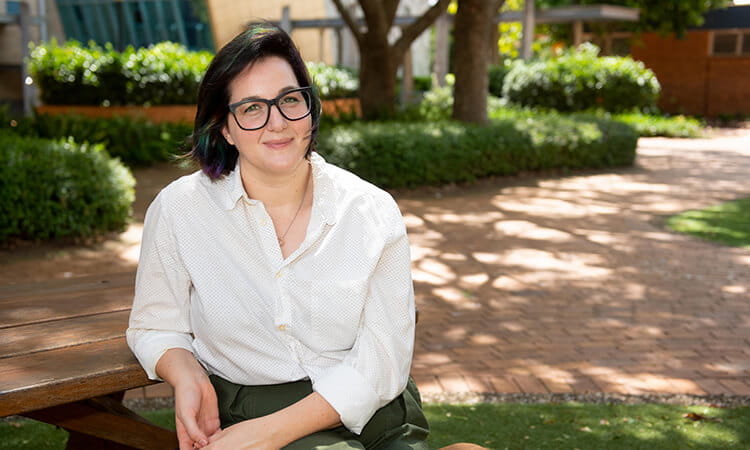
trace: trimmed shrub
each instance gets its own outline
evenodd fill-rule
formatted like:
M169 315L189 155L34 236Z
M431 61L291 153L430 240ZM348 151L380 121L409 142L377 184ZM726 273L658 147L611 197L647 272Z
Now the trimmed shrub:
M502 113L496 112L490 125L484 126L467 125L455 122L409 123L398 122L358 123L321 132L318 149L330 162L352 171L367 180L385 188L411 187L470 181L489 175L513 175L527 170L601 168L633 165L638 137L633 129L622 123L590 115L521 114L511 111Z
M0 131L0 235L0 243L6 243L13 239L37 240L64 237L84 238L111 231L121 230L126 226L134 196L134 180L129 170L117 160L108 156L101 145L76 144L72 139L56 141L24 137L5 131Z
M488 70L489 86L489 93L496 97L502 97L502 91L505 77L511 69L514 63L514 62L508 59L504 59L501 63L490 65Z
M54 39L48 43L37 45L31 43L31 57L28 64L30 73L39 90L41 100L48 104L92 104L97 105L105 103L122 104L126 96L125 80L122 76L122 66L119 54L109 45L103 48L92 42L86 47L73 40L60 47Z
M54 39L49 42L32 46L29 68L32 77L39 87L42 101L47 104L124 105L194 104L197 99L197 91L200 81L213 55L205 51L196 52L188 50L180 44L165 42L136 50L131 47L121 53L115 51L110 44L103 48L91 42L86 46L72 40L60 47Z
M551 108L561 111L581 111L589 109L600 108L610 112L619 112L635 110L648 111L655 110L660 90L660 86L653 72L640 63L628 57L598 57L598 48L592 45L583 45L575 52L565 54L561 57L527 63L514 63L511 69L505 77L503 85L503 96L511 102L525 106Z
M141 105L192 104L196 103L199 85L213 55L205 51L198 52L189 50L182 45L170 42L163 42L149 47L136 50L130 47L121 55L124 75L126 79L127 103Z
M18 119L13 130L18 134L24 136L54 139L63 139L71 137L77 142L99 143L104 145L108 153L130 166L144 166L171 159L175 154L181 153L181 148L192 131L192 125L183 123L163 123L155 124L145 119L129 117L92 118L71 114L62 115L40 115L32 118Z
M313 82L318 88L319 94L322 99L332 99L354 97L358 96L359 80L355 71L345 67L328 65L318 62L307 62L306 64L312 78Z

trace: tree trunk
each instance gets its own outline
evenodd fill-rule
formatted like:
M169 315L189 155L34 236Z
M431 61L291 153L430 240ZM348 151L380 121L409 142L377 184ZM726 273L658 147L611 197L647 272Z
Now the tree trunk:
M392 116L395 111L396 85L397 71L400 59L400 55L390 49L387 41L381 43L375 42L375 39L366 39L360 53L360 62L359 75L360 79L359 96L364 120L380 119Z
M342 0L332 0L342 18L356 38L360 54L360 99L363 117L368 120L391 116L395 113L395 94L397 70L412 42L423 32L446 10L450 0L438 0L425 12L412 23L402 28L401 35L395 43L389 45L388 34L393 25L398 5L400 0L358 0L366 22L365 31L357 24L353 16L343 5Z
M488 42L493 24L492 16L497 12L494 1L480 0L459 0L458 7L454 23L455 36L454 57L455 88L454 93L453 118L465 122L483 124L488 121L487 110L488 82Z

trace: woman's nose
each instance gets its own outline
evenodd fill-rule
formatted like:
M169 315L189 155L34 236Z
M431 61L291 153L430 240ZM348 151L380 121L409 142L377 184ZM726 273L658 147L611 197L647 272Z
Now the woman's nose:
M278 105L272 105L270 109L270 115L267 126L268 130L279 130L284 129L288 125L286 120L281 113Z

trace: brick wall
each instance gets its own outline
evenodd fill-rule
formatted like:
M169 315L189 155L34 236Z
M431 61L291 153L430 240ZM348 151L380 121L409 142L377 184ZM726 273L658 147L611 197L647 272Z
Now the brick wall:
M631 53L634 59L640 60L655 73L662 87L659 107L666 112L707 116L712 117L722 114L750 114L750 67L750 57L710 57L710 31L690 31L684 39L677 39L673 36L665 37L655 33L644 33L631 47Z
M723 114L735 114L750 115L750 57L713 57L710 61L707 88L709 101L707 107L706 115L711 117Z

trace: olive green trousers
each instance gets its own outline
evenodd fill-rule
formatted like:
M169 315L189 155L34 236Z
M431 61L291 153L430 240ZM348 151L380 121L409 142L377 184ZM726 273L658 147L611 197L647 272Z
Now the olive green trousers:
M422 411L420 395L411 377L403 393L375 413L359 435L354 434L343 426L314 433L296 441L283 448L296 450L325 449L366 449L389 450L411 449L420 450L429 448L425 441L429 432L429 426ZM257 386L244 386L235 384L211 374L210 379L216 391L222 429L242 421L270 414L296 402L313 392L312 383L308 380L275 385Z

